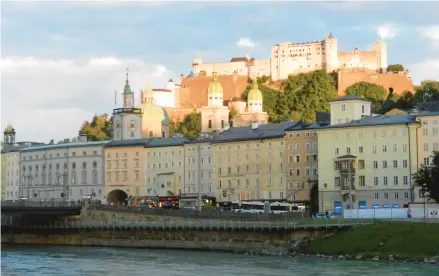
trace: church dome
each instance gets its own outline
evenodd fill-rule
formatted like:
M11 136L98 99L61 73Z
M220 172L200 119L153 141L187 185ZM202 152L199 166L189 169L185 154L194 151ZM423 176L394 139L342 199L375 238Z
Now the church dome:
M162 107L158 105L151 103L145 103L141 105L143 112L142 118L142 122L154 123L158 123L166 125L170 124L169 116L166 110Z
M263 101L263 98L262 93L258 88L258 86L256 78L254 78L252 82L252 84L251 89L248 94L248 101Z
M211 83L209 85L207 94L223 94L223 88L221 84L218 80L217 72L213 71L215 72L212 72L212 77L213 79Z

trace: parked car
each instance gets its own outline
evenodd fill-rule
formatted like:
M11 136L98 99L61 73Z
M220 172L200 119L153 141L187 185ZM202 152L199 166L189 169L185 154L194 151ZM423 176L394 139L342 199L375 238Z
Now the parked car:
M327 218L332 219L336 217L332 215L327 214L329 215L324 214L326 213L317 213L315 216L315 218L322 219L329 219Z
M183 209L185 211L197 211L198 207L197 209L197 206L191 206L187 205L189 206L184 206Z

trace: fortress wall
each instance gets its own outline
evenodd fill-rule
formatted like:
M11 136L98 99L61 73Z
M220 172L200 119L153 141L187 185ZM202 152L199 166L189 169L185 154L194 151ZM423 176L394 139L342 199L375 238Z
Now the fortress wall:
M338 71L338 96L345 96L345 90L352 85L358 82L367 82L382 86L389 92L389 88L393 88L394 93L401 94L405 91L414 91L412 80L408 76L401 74L381 74L373 72L367 71Z

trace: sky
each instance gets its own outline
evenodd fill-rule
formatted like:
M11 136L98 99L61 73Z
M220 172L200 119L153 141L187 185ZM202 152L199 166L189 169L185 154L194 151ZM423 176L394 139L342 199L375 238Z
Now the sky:
M192 58L202 58L204 62L219 62L246 55L246 50L254 58L269 58L271 47L280 42L303 42L321 40L331 33L339 40L339 51L352 51L356 46L361 50L370 49L371 43L380 40L387 42L389 64L401 63L408 69L415 85L426 79L439 79L439 2L336 2L211 2L91 1L59 1L2 1L1 12L1 123L2 130L11 123L17 132L17 140L47 142L51 139L59 140L76 137L81 124L86 120L91 120L94 114L111 113L115 106L115 91L122 93L127 68L132 89L139 92L149 81L153 88L163 88L170 77L179 84L179 74L190 74Z

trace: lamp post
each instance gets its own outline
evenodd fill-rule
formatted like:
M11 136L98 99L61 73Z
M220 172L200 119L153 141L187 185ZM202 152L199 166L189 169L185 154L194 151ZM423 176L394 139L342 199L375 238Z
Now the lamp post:
M27 201L29 201L30 184L30 183L33 179L33 177L31 173L30 172L27 176L25 175L22 176L26 179L28 179L27 190Z
M63 178L63 189L62 196L63 200L66 199L68 199L69 195L68 188L68 183L67 185L68 181L67 180L68 174L67 172L63 172L61 175Z

